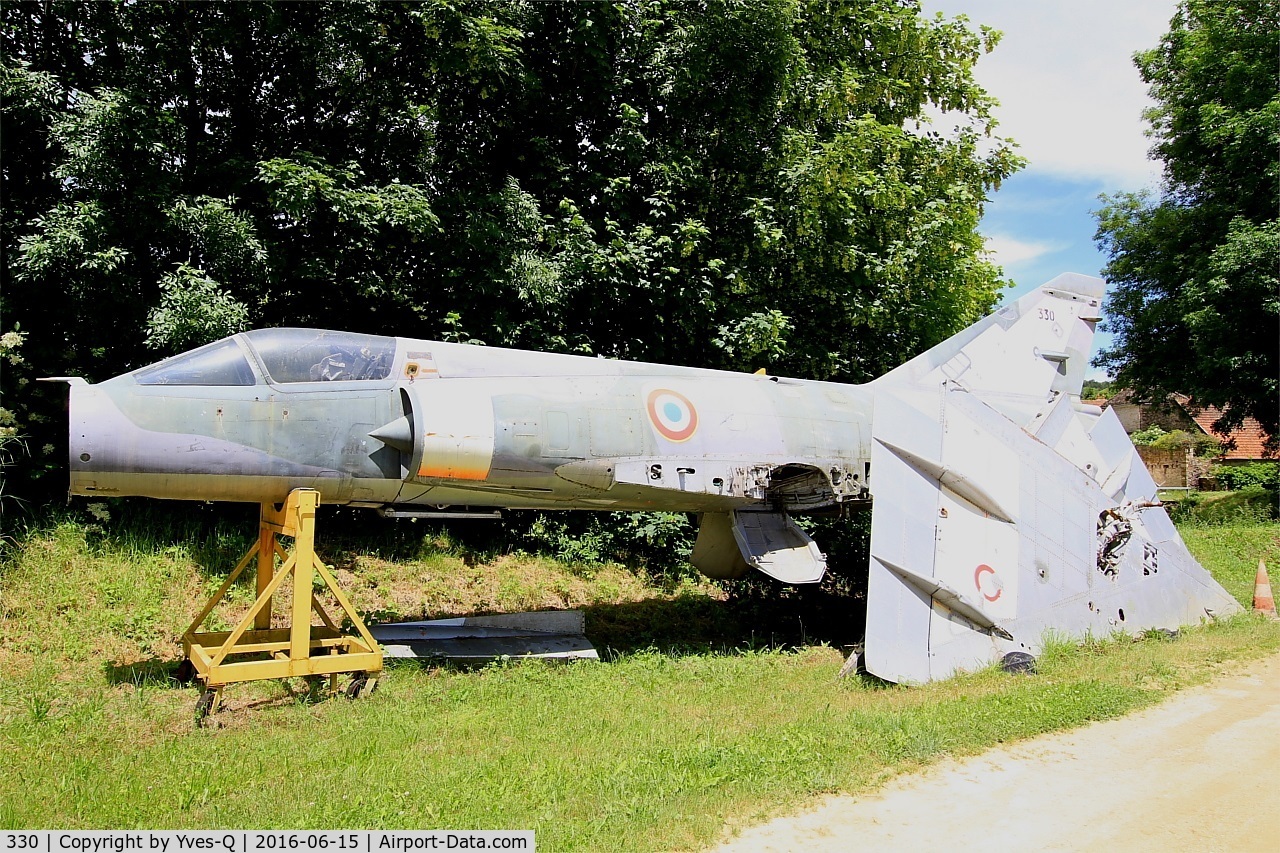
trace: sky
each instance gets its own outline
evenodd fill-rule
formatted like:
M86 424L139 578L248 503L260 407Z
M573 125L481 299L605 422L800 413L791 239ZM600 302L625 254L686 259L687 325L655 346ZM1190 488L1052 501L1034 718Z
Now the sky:
M1098 276L1106 260L1093 243L1099 194L1158 188L1161 164L1146 158L1150 144L1141 112L1152 103L1132 59L1134 53L1157 46L1175 10L1177 0L921 0L926 14L967 15L973 27L983 24L1004 32L999 46L975 65L976 80L999 100L997 133L1015 140L1029 164L993 194L980 227L995 260L1017 285L1004 299L1016 298L1064 271ZM1096 346L1108 337L1100 334Z

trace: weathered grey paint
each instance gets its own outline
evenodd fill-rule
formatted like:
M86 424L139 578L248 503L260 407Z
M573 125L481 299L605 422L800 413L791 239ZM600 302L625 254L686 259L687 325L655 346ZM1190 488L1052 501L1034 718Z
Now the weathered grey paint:
M809 466L815 475L806 491L775 493L784 507L797 508L865 498L866 425L870 415L870 394L860 388L769 377L399 339L392 374L400 379L272 384L256 364L258 384L250 386L138 385L133 373L93 386L71 386L71 493L207 500L280 501L294 487L318 488L325 503L412 503L555 508L716 511L762 503L771 484L769 473L788 465ZM691 402L699 422L689 438L674 442L659 432L646 408L646 396L669 387ZM437 373L405 378L408 363L420 363L429 351ZM388 437L408 425L410 444ZM252 351L252 335L237 337Z

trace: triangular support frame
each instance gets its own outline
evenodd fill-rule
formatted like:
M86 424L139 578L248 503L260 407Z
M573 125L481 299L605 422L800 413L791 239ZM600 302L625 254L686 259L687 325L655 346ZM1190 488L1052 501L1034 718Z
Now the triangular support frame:
M357 673L358 696L371 692L383 667L383 652L326 565L315 554L315 530L319 493L311 488L291 491L283 505L261 504L258 539L184 632L182 643L195 676L212 695L206 704L205 713L214 709L224 684L291 677L329 676L332 691L339 673ZM199 631L201 626L256 557L256 600L231 631ZM345 633L326 611L312 587L317 574L356 631ZM272 598L291 579L290 626L272 628ZM294 539L293 555L288 554L277 540L280 535ZM320 617L322 625L311 625L313 611ZM277 556L283 562L277 571L275 563Z

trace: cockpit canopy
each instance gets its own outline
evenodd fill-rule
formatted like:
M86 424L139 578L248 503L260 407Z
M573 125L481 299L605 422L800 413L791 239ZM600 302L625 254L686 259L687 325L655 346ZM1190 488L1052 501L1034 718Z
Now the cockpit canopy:
M210 385L247 386L256 384L256 378L243 352L234 339L229 338L179 355L138 371L134 375L138 385Z
M396 346L395 338L341 332L288 328L273 328L247 332L244 337L258 356L272 381L279 383L378 380L386 379L391 372Z
M256 384L257 379L242 348L243 343L256 356L272 382L284 384L308 382L382 380L390 375L396 351L396 338L340 332L291 328L274 328L257 330L219 341L177 356L136 372L135 378L139 385L213 385L244 386Z

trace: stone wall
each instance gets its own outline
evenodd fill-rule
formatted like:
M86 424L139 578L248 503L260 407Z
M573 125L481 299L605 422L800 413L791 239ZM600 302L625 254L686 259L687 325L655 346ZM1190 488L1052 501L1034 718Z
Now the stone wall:
M1139 445L1136 449L1156 484L1162 488L1183 488L1188 486L1188 464L1190 455L1186 449L1165 449Z

